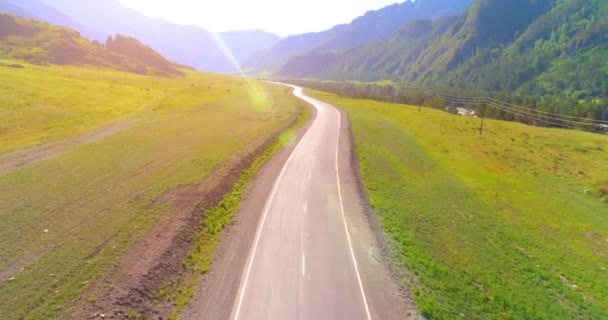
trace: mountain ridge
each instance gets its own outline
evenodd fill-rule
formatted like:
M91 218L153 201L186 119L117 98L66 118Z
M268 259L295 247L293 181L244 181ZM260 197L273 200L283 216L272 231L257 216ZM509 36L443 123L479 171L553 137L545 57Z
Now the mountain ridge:
M225 73L232 72L238 69L238 64L254 52L270 46L281 39L277 36L269 33L261 33L257 31L237 31L215 34L195 26L182 25L159 19L150 18L124 5L118 0L93 0L89 1L65 0L25 0L30 8L22 11L30 12L31 16L43 21L68 27L80 31L85 37L102 42L110 35L114 36L120 34L137 38L169 59L185 65L190 65L202 71ZM76 24L58 21L42 9L51 7L64 16L75 21ZM25 2L18 0L4 0L16 7L23 6ZM232 55L228 55L224 50L225 46ZM102 19L98 17L112 17L107 19ZM235 65L233 58L238 61Z
M373 41L379 40L388 37L408 22L416 19L438 17L458 13L466 9L472 0L460 0L447 2L440 0L418 0L414 2L409 0L402 3L398 3L376 10L369 11L353 20L348 24L337 25L330 29L316 33L309 33L288 37L269 49L255 54L245 62L244 68L254 72L260 72L278 69L292 58L312 52L337 51L349 50Z
M96 41L92 42L84 38L76 31L66 27L58 26L39 21L0 13L0 57L27 61L33 64L45 65L49 64L66 65L88 65L135 73L144 75L148 74L162 76L178 76L184 73L178 69L185 67L169 61L161 55L134 38L118 35L114 38L109 38L105 46Z
M476 0L467 11L457 16L429 21L417 27L421 22L411 22L389 38L340 53L327 53L321 58L311 54L283 66L278 75L285 77L299 77L335 80L352 80L365 81L390 80L428 86L454 87L470 90L505 91L520 91L525 94L542 95L562 95L581 98L608 95L608 67L605 63L608 52L608 3L601 0L519 0L507 3L499 0ZM308 60L309 69L302 66L301 60Z

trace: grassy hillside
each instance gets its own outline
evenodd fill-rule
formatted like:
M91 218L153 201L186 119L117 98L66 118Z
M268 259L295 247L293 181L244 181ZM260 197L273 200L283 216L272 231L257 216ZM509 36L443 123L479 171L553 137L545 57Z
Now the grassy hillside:
M149 47L143 44L133 37L128 37L118 34L113 38L108 36L105 47L119 54L143 62L147 66L158 70L162 73L168 75L181 75L181 72L174 63L173 64L160 54L156 52ZM147 70L144 68L137 73L146 74Z
M63 26L71 29L80 31L86 38L93 39L96 37L102 39L104 38L104 34L84 27L71 18L63 14L53 7L45 4L40 0L3 0L0 6L0 12L20 17L43 21L55 25ZM95 37L90 36L95 35Z
M0 58L18 59L37 64L84 65L92 65L143 74L172 75L181 75L177 65L168 61L159 54L135 39L119 36L111 42L111 46L107 47L100 44L91 42L81 37L79 33L70 29L28 19L15 17L0 13Z
M410 271L403 279L412 290L421 313L431 319L599 319L608 317L608 250L608 136L565 130L537 128L514 123L487 120L483 139L478 136L479 119L459 117L431 109L418 110L410 106L342 98L329 94L315 92L316 97L343 108L350 116L363 183L370 202L393 246L396 263Z
M278 36L256 30L248 30L214 33L193 25L183 25L161 19L151 18L127 6L118 0L27 0L31 5L26 7L23 0L4 0L35 14L38 19L52 23L62 24L52 16L41 10L43 4L50 6L79 23L79 28L73 27L87 37L102 42L109 35L121 34L138 39L172 61L191 66L203 71L225 73L237 71L233 58L240 63L254 52L267 49L280 40ZM226 53L226 48L230 53Z
M110 122L127 122L129 126L100 141L73 146L49 159L0 173L0 319L50 319L62 314L66 308L93 280L111 267L129 246L158 220L172 214L182 203L163 196L169 194L176 199L196 197L215 185L208 177L223 180L241 162L296 119L301 109L300 104L285 88L236 78L185 71L185 77L165 78L144 76L109 70L68 66L45 67L25 63L23 69L0 67L0 106L0 117L11 121L3 121L0 139L3 153L69 137Z

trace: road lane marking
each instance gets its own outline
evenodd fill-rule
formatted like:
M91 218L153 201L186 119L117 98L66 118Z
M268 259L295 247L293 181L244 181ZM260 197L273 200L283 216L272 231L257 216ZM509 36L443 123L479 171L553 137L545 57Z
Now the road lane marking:
M306 274L306 257L304 251L302 254L302 275L305 276Z
M312 173L310 172L309 171L307 178L308 181L312 180L311 179L311 177Z
M307 213L307 201L305 201L304 208L304 213Z
M261 222L257 231L254 243L253 249L246 271L244 280L239 297L234 319L238 320L240 313L250 274L253 263L257 250L262 231L264 227L266 221L270 206L274 199L278 186L282 180L287 167L292 160L293 157L301 147L312 127L312 125L306 132L302 139L298 143L285 163L276 181L270 196L267 202L262 218ZM318 109L316 105L313 104L314 109ZM295 89L294 94L295 96Z
M335 164L336 168L336 175L337 179L339 200L341 209L341 213L351 256L356 274L365 309L367 317L367 320L372 320L364 289L359 271L357 262L352 245L352 242L345 217L344 208L341 190L341 183L339 171L339 147L341 127L341 120L342 116L339 110L332 106L316 99L307 96L303 94L303 90L298 86L298 90L294 90L294 94L298 93L302 95L301 97L297 97L313 105L318 111L317 115L324 113L326 108L330 108L338 112L339 120L336 144L336 160ZM320 109L317 107L323 107ZM318 140L316 144L318 145Z
M341 127L341 115L340 111L336 109L336 112L338 112L339 118L338 132L337 136L336 149L336 164L335 162L338 188L338 192L342 218L350 251L359 286L365 308L366 314L368 320L372 320L364 289L358 267L357 261L355 256L353 247L345 216L344 208L341 189L341 181L339 171L339 147Z

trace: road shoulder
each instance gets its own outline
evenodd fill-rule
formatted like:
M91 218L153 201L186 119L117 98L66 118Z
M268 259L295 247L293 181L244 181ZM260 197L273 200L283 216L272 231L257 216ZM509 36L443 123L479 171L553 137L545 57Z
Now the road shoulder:
M224 228L219 245L215 252L210 269L202 278L189 304L182 312L183 319L229 319L232 311L233 304L239 290L241 279L266 201L272 189L277 178L290 155L316 118L316 110L307 104L306 105L310 110L309 118L306 123L295 131L293 138L272 157L259 171L252 180L246 191L239 210L235 215L232 223Z
M358 171L358 160L355 147L355 142L351 130L349 117L347 113L336 107L341 114L341 126L339 152L339 168L343 199L348 227L353 239L353 247L356 256L371 314L373 319L414 319L417 313L411 292L402 281L391 254L390 247L385 238L378 219L367 200L367 196Z

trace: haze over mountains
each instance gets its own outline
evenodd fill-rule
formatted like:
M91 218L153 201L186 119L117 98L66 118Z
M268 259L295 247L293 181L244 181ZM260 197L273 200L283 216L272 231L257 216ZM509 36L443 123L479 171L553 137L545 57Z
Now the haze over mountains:
M122 34L136 38L148 45L169 59L201 70L213 72L231 72L235 70L235 61L240 62L254 52L268 48L278 41L281 37L265 32L256 30L250 31L238 31L215 34L194 26L185 26L158 19L153 19L145 16L136 11L125 6L117 0L91 0L87 1L71 0L3 0L0 9L4 12L30 18L34 18L54 24L70 27L80 32L87 38L103 41L110 35ZM233 57L225 53L231 52Z
M292 36L282 40L276 35L258 30L223 32L215 35L198 27L180 25L166 21L147 17L115 0L93 0L89 1L67 0L2 0L0 10L10 14L36 19L78 30L85 37L103 42L109 35L122 34L136 38L162 54L169 59L201 70L213 72L235 72L239 65L256 73L275 70L294 56L317 50L344 50L354 48L370 42L388 37L409 21L424 18L434 18L459 13L466 9L472 0L457 0L453 1L429 0L408 1L365 13L348 24L338 25L326 31Z
M361 45L388 37L408 22L418 19L431 19L459 13L465 10L470 4L472 0L418 0L414 1L407 1L400 4L396 4L374 11L370 11L355 19L349 24L338 25L326 31L292 36L281 41L268 50L257 53L245 62L244 68L255 72L276 70L290 59L296 56L312 52L313 55L320 51L340 51L357 47Z
M239 31L214 34L193 26L185 26L147 17L123 5L117 0L0 0L0 10L6 12L72 28L89 38L105 42L108 35L122 34L138 39L170 60L202 70L214 72L235 72L240 65L250 74L342 80L374 81L387 79L434 86L457 87L468 90L515 91L536 95L566 95L573 98L602 97L607 95L608 77L608 0L454 0L424 0L408 1L365 13L348 24L338 25L326 31L291 36L284 39L263 31Z

